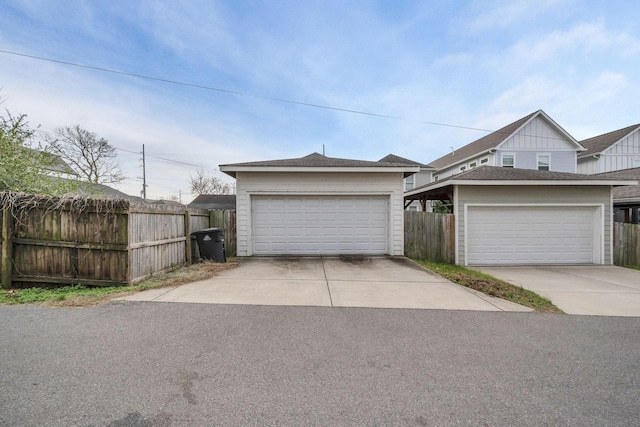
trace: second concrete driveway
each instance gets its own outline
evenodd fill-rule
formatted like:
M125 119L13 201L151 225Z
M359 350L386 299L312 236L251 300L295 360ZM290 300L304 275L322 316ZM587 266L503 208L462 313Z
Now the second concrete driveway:
M616 266L525 266L521 267L471 267L495 277L530 290L550 299L554 304L568 314L640 317L640 271Z
M402 257L281 257L277 258L247 258L240 261L239 267L224 271L210 279L173 288L154 289L124 298L126 300L170 302L270 305L403 308L478 310L485 311L532 311L528 308L490 296L455 284Z

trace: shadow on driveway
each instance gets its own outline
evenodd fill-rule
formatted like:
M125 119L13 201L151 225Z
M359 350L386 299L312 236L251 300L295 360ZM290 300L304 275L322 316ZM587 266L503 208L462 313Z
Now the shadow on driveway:
M488 274L513 284L533 291L549 299L566 314L640 317L640 271L616 266L533 266L519 267L469 267Z
M169 302L270 305L356 307L435 309L494 311L533 311L528 308L457 285L433 273L404 257L373 257L343 256L339 257L255 257L241 259L239 267L224 271L210 279L173 288L154 289L123 298L123 300Z

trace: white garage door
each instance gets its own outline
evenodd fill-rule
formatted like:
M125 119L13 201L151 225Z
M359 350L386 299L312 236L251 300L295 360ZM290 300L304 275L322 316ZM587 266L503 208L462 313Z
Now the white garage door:
M594 207L506 206L502 207L492 206L468 206L466 225L467 265L534 264L565 264L600 263L601 220L598 208Z
M389 198L384 196L253 196L251 200L252 208L252 231L253 253L257 255L290 254L305 255L338 254L388 254L388 212Z

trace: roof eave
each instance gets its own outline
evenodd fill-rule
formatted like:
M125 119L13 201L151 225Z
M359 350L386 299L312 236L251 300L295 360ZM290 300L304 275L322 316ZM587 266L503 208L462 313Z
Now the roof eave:
M237 172L267 172L271 173L280 172L296 172L294 173L307 172L356 173L405 173L412 174L420 172L420 166L405 166L399 167L395 166L391 167L382 166L374 167L348 167L296 166L242 166L220 165L220 171L225 173L235 178Z
M588 185L593 186L629 186L638 185L638 180L628 180L472 180L448 179L443 181L405 192L405 197L410 197L424 192L428 192L449 186L458 185L481 186L539 186L543 185L552 186L584 186Z
M502 142L501 143L491 148L486 150L482 150L472 155L468 156L441 168L437 169L433 168L434 172L440 173L443 170L451 168L462 163L465 163L472 159L480 157L486 155L494 154L496 152L497 148Z

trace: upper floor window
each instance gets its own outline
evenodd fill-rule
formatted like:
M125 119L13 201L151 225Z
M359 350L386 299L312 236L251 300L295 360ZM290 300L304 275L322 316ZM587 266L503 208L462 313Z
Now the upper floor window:
M466 166L461 166L460 168L460 172L462 172L466 170Z
M537 157L537 168L538 170L549 171L550 169L550 155L546 154L538 154Z
M640 159L634 159L633 162L633 166L634 168L639 167L640 167Z
M515 167L515 154L502 154L502 167L513 168Z
M405 178L405 191L408 191L413 189L414 187L414 175L411 175Z
M476 167L477 166L477 162L472 162L469 164L469 168L471 169Z
M488 158L484 158L480 160L480 164L482 164L480 165L488 163Z

